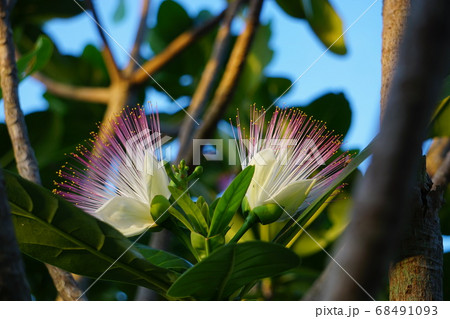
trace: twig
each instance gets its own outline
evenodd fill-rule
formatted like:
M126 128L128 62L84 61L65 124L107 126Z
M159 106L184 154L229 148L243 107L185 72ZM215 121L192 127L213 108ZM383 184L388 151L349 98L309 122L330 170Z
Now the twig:
M448 41L450 34L450 20L445 16L450 8L450 2L444 0L412 1L411 14L399 55L397 71L393 79L379 138L375 143L372 162L364 178L358 187L352 214L353 218L340 244L336 259L340 266L344 269L372 296L376 294L387 275L389 263L397 247L392 244L398 242L401 226L409 223L407 211L418 168L420 149L439 91L440 84L448 70L447 66L450 49ZM324 300L355 300L368 298L366 292L362 291L342 269L334 263L329 263L323 284L309 299Z
M224 74L215 93L212 101L204 116L203 121L194 136L197 139L203 139L210 135L212 131L216 128L217 123L225 112L228 105L232 98L238 83L239 78L241 74L256 31L259 23L259 17L262 5L262 0L252 0L250 3L249 12L245 29L239 36L234 46L229 60L226 66ZM189 147L183 157L188 163L192 163L192 147Z
M142 0L142 6L140 20L138 28L136 34L134 43L130 54L132 58L129 62L127 66L124 71L125 75L129 74L135 69L136 65L135 60L139 60L139 52L146 29L147 25L147 18L150 5L150 0Z
M47 91L57 96L69 99L95 103L101 103L105 104L109 102L110 96L110 89L101 87L80 87L62 83L53 80L38 72L31 75L38 80L46 86Z
M212 18L202 25L191 30L184 32L175 38L164 50L142 65L143 70L140 68L135 71L131 77L131 84L140 84L148 80L148 74L151 75L158 71L174 58L201 37L216 26L224 16L225 11L224 11L217 16Z
M2 172L0 168L0 225L3 229L0 233L0 300L22 300L29 301L31 297L28 284L26 280L25 272L19 248L16 239L7 198Z
M32 148L29 140L23 114L19 104L18 89L17 69L15 61L14 47L9 19L9 11L10 7L6 8L6 0L0 0L0 33L1 85L3 94L5 114L5 120L11 140L16 161L17 168L21 176L36 183L40 183L40 179L38 165ZM52 270L50 273L57 288L65 288L58 291L63 298L68 298L75 290L78 297L81 293L74 283L67 280L72 275L55 267L47 265ZM63 276L54 276L53 273L64 274ZM61 282L63 277L67 281ZM76 300L74 299L65 299L68 300Z
M108 72L110 76L113 81L122 77L120 69L118 67L111 50L106 37L95 8L93 4L92 0L87 0L87 4L92 13L94 19L96 23L96 27L104 45L103 53L106 66L107 66Z
M190 116L186 116L181 126L179 134L180 143L180 148L177 161L181 160L181 159L191 145L190 141L191 141L193 135L195 122L192 119L198 120L206 105L218 74L225 60L230 40L231 24L243 0L236 0L231 3L226 11L225 17L216 37L213 49L211 56L206 65L199 83L195 92L192 98L191 103L188 109Z

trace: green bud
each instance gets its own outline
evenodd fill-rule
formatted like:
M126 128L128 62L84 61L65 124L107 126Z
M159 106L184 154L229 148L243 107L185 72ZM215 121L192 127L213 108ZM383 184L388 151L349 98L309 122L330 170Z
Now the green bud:
M283 212L283 209L278 205L273 203L269 203L261 206L256 207L250 212L253 214L257 216L260 222L264 225L272 223L278 220L281 216Z
M168 211L171 205L169 201L163 196L161 195L157 195L153 198L150 209L150 213L152 217L156 224L160 225L171 215Z

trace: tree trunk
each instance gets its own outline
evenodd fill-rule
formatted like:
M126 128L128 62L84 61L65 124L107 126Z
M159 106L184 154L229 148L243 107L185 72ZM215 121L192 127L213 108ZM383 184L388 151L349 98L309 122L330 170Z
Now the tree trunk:
M431 183L425 172L425 167L421 167L419 174L425 177L419 179L418 183L412 195L412 202L409 220L400 243L400 251L393 261L390 271L390 300L441 300L443 296L442 278L443 270L443 254L442 239L438 214L441 203L439 196L431 192ZM397 68L398 55L411 5L411 0L385 0L383 6L382 62L381 119L383 118L393 75Z
M410 0L384 0L383 5L383 20L382 43L382 54L381 58L382 68L381 98L380 111L380 118L383 118L389 91L389 90L393 75L396 69L398 58L398 54L400 45L406 24L406 21L410 7Z

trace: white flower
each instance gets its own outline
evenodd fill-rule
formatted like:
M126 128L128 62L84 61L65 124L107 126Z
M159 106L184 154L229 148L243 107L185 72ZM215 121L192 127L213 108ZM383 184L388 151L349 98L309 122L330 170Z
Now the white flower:
M64 180L57 184L58 188L54 191L72 202L85 211L115 227L126 236L134 236L156 225L150 213L150 205L153 198L157 195L162 195L167 198L171 197L168 189L169 179L165 171L162 161L157 159L157 152L162 157L159 123L157 114L150 117L150 129L143 107L133 108L127 107L111 121L111 128L100 127L101 137L93 133L93 137L90 141L91 150L84 146L79 146L76 153L71 153L79 165L75 166L65 165L58 173Z
M246 197L250 209L269 204L279 204L290 215L314 201L334 180L349 161L350 156L345 153L339 156L326 166L321 168L337 151L341 144L341 137L326 131L325 123L309 118L303 113L293 109L276 110L265 129L265 111L253 107L250 112L250 121L249 136L247 136L245 128L241 128L239 114L237 118L238 148L242 169L250 165L255 165L255 170L252 181L247 192Z

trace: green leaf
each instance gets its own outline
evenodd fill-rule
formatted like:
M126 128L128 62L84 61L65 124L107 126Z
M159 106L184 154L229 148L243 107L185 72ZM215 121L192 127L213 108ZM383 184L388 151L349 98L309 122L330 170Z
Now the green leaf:
M302 0L276 0L276 3L281 7L284 12L291 16L297 18L304 19L306 18L303 6Z
M227 245L219 249L180 276L176 282L169 289L168 294L173 297L184 297L191 296L198 300L216 300L227 299L239 289L248 284L254 281L262 278L275 276L299 265L299 257L291 251L279 245L266 242L247 242L240 244Z
M87 277L97 278L102 275L102 279L123 282L147 287L160 293L164 294L177 275L171 271L157 266L147 261L129 240L112 227L75 207L42 187L3 169L7 193L12 212L16 235L22 252L38 260Z
M346 135L351 125L352 113L349 102L343 93L328 93L318 98L305 107L301 107L300 110L304 111L308 116L312 116L316 119L326 122L327 126L337 134Z
M70 18L84 13L79 6L75 4L72 0L44 1L38 0L20 0L22 1L17 1L12 12L12 17L13 25L30 25L34 28L36 28L35 24L39 25L53 18ZM77 3L83 7L86 8L85 0Z
M192 264L186 260L178 256L165 251L155 249L145 245L136 242L135 246L144 257L148 261L154 265L159 267L176 271L181 273L192 267Z
M44 67L50 59L52 54L53 48L53 43L48 37L41 35L36 42L33 50L26 54L21 57L17 62L17 67L19 79L21 80Z
M190 223L193 227L195 231L205 236L207 235L208 231L208 226L204 217L201 211L195 203L191 199L187 193L173 186L169 186L169 190L171 193L176 203L182 208L188 219Z
M191 27L193 22L192 21L188 14L182 6L176 2L171 0L167 0L162 2L158 10L156 26L149 31L149 40L152 50L156 53L160 52L177 36Z
M303 0L303 6L306 17L311 27L322 43L334 53L343 55L347 53L343 35L343 24L340 18L331 5L328 0Z
M353 201L349 198L343 198L338 196L342 198L337 198L327 205L325 212L320 215L318 219L311 224L308 228L308 232L309 236L303 234L295 243L292 248L300 257L308 256L322 250L335 240L345 229L350 219L349 212Z
M234 179L225 191L223 195L219 200L214 212L209 232L209 236L213 236L222 233L228 225L236 212L240 206L243 199L252 180L255 168L254 166L248 166Z
M125 1L123 0L119 0L118 4L113 16L113 21L117 23L122 21L124 19L126 11Z
M447 96L440 102L436 110L432 120L430 132L428 137L431 138L435 137L450 136L450 96Z
M210 216L209 207L206 201L203 196L199 196L196 202L197 207L201 210L202 214L206 221L208 225L210 224L211 220L210 221Z
M323 191L322 195L317 198L303 211L298 215L294 216L295 222L293 220L289 220L283 228L277 235L274 242L286 245L290 242L301 229L299 225L303 227L333 192L353 171L357 169L360 164L372 154L372 146L376 138L370 143L370 144L355 157L350 162L342 171L338 177Z

